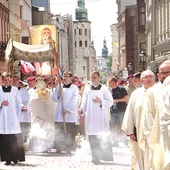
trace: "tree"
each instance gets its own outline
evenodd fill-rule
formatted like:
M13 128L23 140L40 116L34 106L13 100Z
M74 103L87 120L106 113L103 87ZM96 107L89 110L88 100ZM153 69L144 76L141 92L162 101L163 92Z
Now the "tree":
M106 66L111 70L112 62L112 55L111 53L108 57L108 62L106 62Z

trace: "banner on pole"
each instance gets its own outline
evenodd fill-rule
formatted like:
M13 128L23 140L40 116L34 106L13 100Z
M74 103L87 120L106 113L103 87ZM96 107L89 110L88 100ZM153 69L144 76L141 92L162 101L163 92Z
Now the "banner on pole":
M44 62L34 63L35 68L36 70L36 74L42 76L51 75L51 67L56 68L58 65L58 54L57 56L58 48L58 35L57 30L55 25L36 25L38 26L34 26L30 27L30 41L32 45L44 44L48 44L53 48L55 49L54 56L54 64L52 67L49 62ZM54 70L53 68L52 70Z

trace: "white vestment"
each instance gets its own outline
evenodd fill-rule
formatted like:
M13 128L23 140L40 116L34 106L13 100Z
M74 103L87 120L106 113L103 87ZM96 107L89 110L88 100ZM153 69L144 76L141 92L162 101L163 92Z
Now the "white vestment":
M31 93L30 100L30 104L32 113L31 128L31 141L32 139L31 146L31 150L42 152L51 149L54 138L54 131L55 127L54 126L54 111L55 105L53 101L52 100L52 91L48 89L43 90L43 91L36 89Z
M148 89L147 94L145 101L144 108L144 114L142 118L142 124L143 122L142 129L143 127L140 140L139 143L139 144L143 151L149 150L147 155L149 163L149 167L151 170L151 168L155 170L163 170L163 148L160 142L161 137L159 121L159 111L160 105L162 98L162 92L163 86L161 82L160 82Z
M60 96L58 96L58 90L60 89L60 85L57 86L53 95L53 101L58 103L57 106L55 116L55 122L63 122L63 118L62 111L64 109L68 112L65 115L65 122L69 122L76 123L77 121L77 114L78 112L77 107L77 103L78 99L79 91L77 86L73 84L71 84L70 88L63 88L62 91L62 95Z
M101 86L100 90L91 90L90 86L88 85L87 85L84 90L81 107L84 112L86 113L86 129L87 135L107 135L110 133L109 116L108 111L113 104L113 99L111 94L108 88L104 85ZM100 106L100 103L95 103L91 100L94 99L97 97L98 97L102 100L102 104Z
M160 116L160 123L161 131L163 135L163 139L164 153L164 168L170 169L170 86L167 86L163 94L163 102L161 107Z
M28 104L29 102L29 96L28 92L26 88L21 88L19 91L20 96L22 104L25 104L23 105L27 106L28 110L26 111L22 111L20 117L20 122L31 122L31 112L28 105L30 104Z
M139 88L138 88L134 91L133 91L129 100L128 103L125 113L122 125L122 130L126 132L127 135L134 134L134 128L136 128L137 141L139 141L139 135L141 130L140 126L141 122L140 120L141 120L142 109L146 92L146 90L143 86ZM130 146L132 154L132 168L136 170L145 170L144 167L144 154L142 150L139 146L139 143L135 141L131 140L130 141Z
M1 107L1 102L5 100L8 100L9 104L8 106L2 106L0 109L0 134L16 134L21 133L21 130L19 120L20 115L23 104L21 102L20 96L17 88L12 86L11 91L12 92L6 92L4 93L2 89L2 86L0 86L0 105Z

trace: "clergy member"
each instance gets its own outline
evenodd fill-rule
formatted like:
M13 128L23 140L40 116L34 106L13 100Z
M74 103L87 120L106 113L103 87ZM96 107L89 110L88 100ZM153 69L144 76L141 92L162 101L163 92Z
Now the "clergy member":
M161 169L165 170L169 170L170 168L170 161L169 157L170 153L170 89L170 76L168 76L163 83L164 87L162 100L161 104L162 104L160 108L159 115L160 113L160 126L161 132L163 139L161 142L161 143L163 147L164 161L163 168Z
M95 71L91 73L91 78L92 84L85 87L82 100L81 109L79 109L79 113L86 113L86 133L88 136L90 144L92 155L92 163L97 164L101 164L100 160L108 161L112 161L113 159L112 148L110 140L110 133L109 116L108 112L113 103L113 99L108 87L99 83L100 79L100 75L99 72Z
M22 111L20 115L20 125L23 138L24 146L25 146L24 149L27 150L28 150L29 146L28 148L29 139L29 135L31 127L31 111L28 109L26 110L28 111ZM14 76L13 79L13 86L17 87L19 91L19 93L21 100L22 104L24 104L28 108L29 106L28 107L29 97L28 91L25 86L24 88L21 84L22 82L20 80L18 76Z
M35 88L30 95L30 104L32 113L31 122L31 131L30 135L31 139L31 146L30 150L38 152L47 152L51 151L53 142L54 140L54 107L55 109L54 103L52 100L52 92L50 89L46 88L46 84L44 80L40 77L39 76L36 80Z
M165 60L159 67L157 76L159 80L159 82L157 83L147 91L146 101L144 106L143 123L143 131L139 142L140 148L146 152L144 153L148 153L146 157L144 158L148 157L149 163L149 169L160 170L164 170L164 166L163 147L160 141L162 139L160 129L159 119L160 115L160 111L159 110L163 107L159 104L162 104L162 100L163 84L165 79L169 74L170 76L170 60Z
M132 156L132 169L148 170L148 167L145 167L149 164L144 164L144 154L143 150L139 147L140 136L138 135L141 133L142 129L141 123L141 118L143 113L142 111L143 105L145 101L145 97L148 89L154 85L155 83L155 76L153 72L149 70L148 70L141 72L141 80L143 84L143 86L139 88L138 88L133 92L132 93L126 109L122 125L122 130L124 130L129 137L130 139L130 145Z
M13 161L15 165L18 161L25 161L25 155L23 146L23 142L21 132L20 124L19 119L19 115L21 111L22 110L26 110L27 108L21 102L20 96L17 88L13 86L10 85L11 81L10 74L6 72L5 71L2 75L2 86L0 86L0 138L1 148L0 146L1 152L1 161L6 161L6 165L10 165L12 160Z
M53 101L57 103L57 107L55 115L55 128L56 132L55 141L55 146L57 150L58 153L65 152L69 154L72 152L70 151L76 151L76 146L75 139L77 132L77 127L75 124L77 121L77 104L79 92L78 88L76 85L72 84L72 73L69 71L64 71L63 83L56 86L55 91L53 95Z

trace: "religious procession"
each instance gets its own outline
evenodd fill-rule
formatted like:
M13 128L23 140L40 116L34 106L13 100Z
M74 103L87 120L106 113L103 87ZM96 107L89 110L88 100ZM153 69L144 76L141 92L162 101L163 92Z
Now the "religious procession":
M55 44L50 41L47 44L43 38L50 30L46 27L42 29L42 45L27 45L11 40L10 39L6 49L6 59L8 62L8 72L1 73L0 80L0 152L1 162L5 162L5 165L14 165L25 160L25 152L30 151L37 153L44 153L54 151L57 153L70 155L78 149L81 145L82 140L88 140L91 151L91 163L95 165L101 165L102 161L109 162L113 162L113 147L118 147L123 142L126 147L130 147L132 159L131 168L135 170L165 170L170 169L169 149L169 97L170 61L166 60L160 65L156 74L149 70L128 75L125 79L120 79L116 75L112 75L107 79L106 84L101 84L101 76L99 72L94 69L90 74L90 80L86 82L80 79L78 75L74 75L68 70L60 70L58 64L57 53L55 49ZM22 72L23 77L17 76L15 68L16 64L18 69Z
M127 80L121 80L114 76L109 78L106 85L100 83L100 73L94 70L91 74L91 82L88 84L83 84L76 75L74 77L70 71L64 71L62 76L49 77L37 76L31 76L27 77L27 82L22 81L15 75L11 80L11 76L8 72L1 73L0 100L1 105L0 116L0 145L1 161L6 161L5 165L16 164L21 161L25 161L25 153L29 150L36 152L50 152L53 148L57 153L66 154L70 154L76 151L77 147L81 147L81 143L82 137L88 141L91 149L92 163L96 165L100 165L102 161L113 161L112 145L119 147L120 140L131 149L132 162L131 168L135 170L148 170L153 169L162 170L166 170L170 169L169 152L169 98L170 72L170 61L166 60L159 66L157 76L149 70L128 75Z

